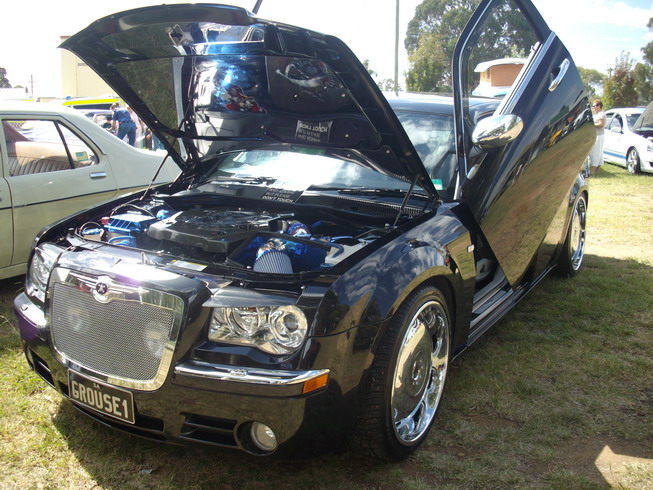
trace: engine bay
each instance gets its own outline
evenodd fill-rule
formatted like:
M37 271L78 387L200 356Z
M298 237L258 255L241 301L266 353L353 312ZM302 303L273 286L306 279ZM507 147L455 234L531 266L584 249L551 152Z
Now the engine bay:
M241 267L262 273L283 274L326 270L353 254L385 233L384 229L352 222L322 211L309 212L300 208L285 207L280 209L277 202L270 208L263 208L260 201L250 207L235 207L220 200L199 204L196 199L167 196L155 196L148 199L128 202L115 207L108 215L96 217L73 230L77 237L86 240L173 256L185 261Z

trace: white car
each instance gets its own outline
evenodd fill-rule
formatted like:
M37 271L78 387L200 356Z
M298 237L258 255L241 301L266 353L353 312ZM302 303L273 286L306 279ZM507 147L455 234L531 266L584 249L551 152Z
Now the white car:
M652 119L653 113L653 107L650 103L646 109L642 107L628 108L617 108L606 111L607 121L606 125L603 155L605 161L625 167L631 173L647 172L653 174L653 123Z
M163 151L154 152L135 149L92 122L81 112L48 104L11 102L0 104L0 228L2 232L0 243L0 280L24 273L32 242L42 228L62 218L98 203L149 186L165 156ZM154 183L165 183L174 179L181 169L168 158Z

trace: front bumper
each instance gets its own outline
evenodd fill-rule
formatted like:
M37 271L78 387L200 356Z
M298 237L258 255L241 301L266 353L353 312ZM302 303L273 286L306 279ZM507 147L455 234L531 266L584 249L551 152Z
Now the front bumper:
M174 364L161 387L153 391L130 390L133 395L135 411L135 424L127 423L77 403L70 399L68 384L68 370L75 367L64 365L53 353L47 323L42 310L23 293L15 299L14 306L28 363L37 374L69 400L80 411L104 424L131 434L159 441L179 444L200 443L241 449L254 454L267 454L252 443L249 429L254 422L263 423L273 430L279 444L279 451L294 450L309 443L321 445L342 439L346 434L352 411L347 405L336 380L331 376L327 385L307 393L306 388L330 375L327 369L289 371L222 365L186 359ZM339 335L316 340L320 347L328 351L341 340Z

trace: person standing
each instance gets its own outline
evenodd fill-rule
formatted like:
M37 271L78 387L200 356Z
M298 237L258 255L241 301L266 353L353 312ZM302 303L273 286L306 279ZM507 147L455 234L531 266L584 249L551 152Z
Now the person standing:
M136 126L135 140L136 142L134 146L141 148L144 146L145 125L142 121L130 106L126 106L127 109L130 115L132 120Z
M603 157L604 131L607 119L605 114L603 111L603 105L600 100L596 100L592 105L593 119L596 132L596 141L590 153L590 176L598 174L599 169L603 164Z
M135 146L136 130L136 125L133 121L131 115L127 109L119 107L118 103L111 104L111 109L113 112L111 131L114 132L119 139L123 140L126 135L128 137L128 141L131 146ZM117 125L117 131L115 130Z

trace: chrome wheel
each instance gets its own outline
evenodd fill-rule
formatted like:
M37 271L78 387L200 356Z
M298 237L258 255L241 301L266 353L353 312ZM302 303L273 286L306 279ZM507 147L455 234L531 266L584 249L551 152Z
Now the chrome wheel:
M628 152L627 157L627 168L628 172L634 174L639 173L640 169L640 161L637 150L635 148L631 148Z
M446 313L438 301L427 301L412 318L401 342L393 377L390 405L394 433L401 444L409 445L422 437L429 428L437 410L444 386L448 363L450 339Z
M580 269L584 257L586 233L586 203L584 197L580 197L577 201L573 213L569 238L569 256L571 263L571 267L575 273Z

